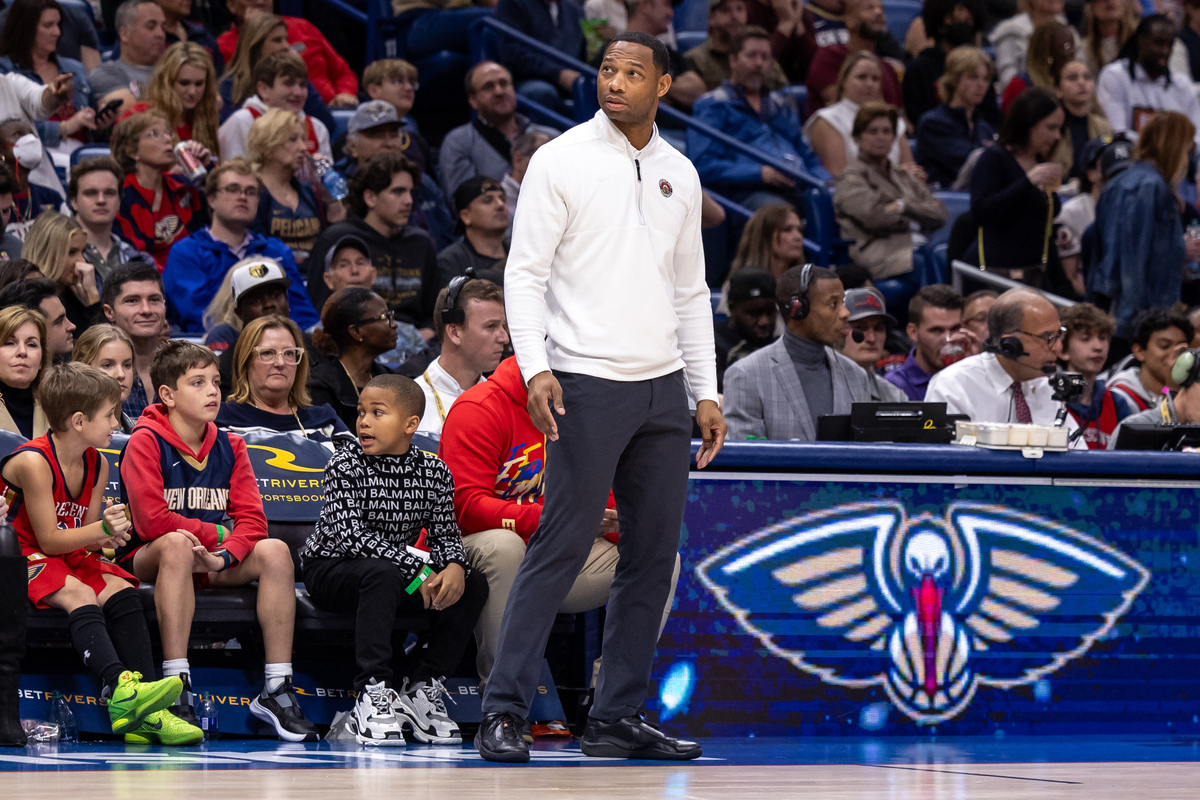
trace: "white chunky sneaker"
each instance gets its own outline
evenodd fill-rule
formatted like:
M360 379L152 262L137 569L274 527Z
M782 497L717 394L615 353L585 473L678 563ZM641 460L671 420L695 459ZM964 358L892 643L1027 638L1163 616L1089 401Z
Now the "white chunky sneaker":
M392 710L398 702L398 696L395 691L384 684L372 681L358 697L351 713L348 728L354 735L357 742L362 745L402 747L406 744L403 733L403 725Z
M404 727L410 727L415 738L423 744L445 745L460 744L462 740L461 733L456 723L449 716L442 696L450 696L440 679L432 678L426 681L411 683L406 681L402 692L397 695L392 707L393 712Z

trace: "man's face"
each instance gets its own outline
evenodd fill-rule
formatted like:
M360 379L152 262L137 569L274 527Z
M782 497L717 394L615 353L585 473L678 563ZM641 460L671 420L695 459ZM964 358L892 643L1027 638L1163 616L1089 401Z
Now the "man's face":
M398 123L389 123L368 129L356 132L352 143L348 142L352 156L360 161L383 152L398 153L402 150L401 144L400 127Z
M1174 27L1165 20L1151 25L1149 31L1139 40L1139 61L1148 74L1152 77L1159 77L1167 73L1169 60L1175 37Z
M469 299L464 308L464 325L447 325L446 337L456 344L473 371L483 373L493 371L503 358L505 349L509 342L504 305L494 300Z
M227 171L220 176L220 185L214 196L210 198L210 205L214 219L220 220L222 224L239 226L249 224L257 215L259 186L257 178L252 175L240 175L231 171Z
M284 75L279 75L272 86L260 81L257 85L258 94L266 106L270 108L280 108L297 113L302 111L307 97L307 82L295 77Z
M770 41L766 39L752 38L744 41L741 51L730 57L731 76L734 83L753 91L759 90L770 67L772 56Z
M846 4L846 25L864 39L875 41L888 31L884 9L881 0L857 0L857 2Z
M270 315L277 315L285 318L289 316L289 304L287 294L287 288L281 284L267 284L248 291L238 300L235 312L245 325L260 317Z
M466 229L495 233L507 230L511 220L507 205L506 197L502 189L498 188L487 190L481 195L470 202L467 207L459 215Z
M673 6L671 0L638 0L637 12L646 20L650 35L657 36L669 30L674 14Z
M122 287L112 306L104 305L105 314L108 320L136 340L157 338L164 327L166 306L162 287L157 281L128 281Z
M927 306L922 312L920 324L908 323L907 333L913 341L918 357L924 368L932 367L934 372L940 371L945 365L941 358L940 351L946 344L950 336L960 331L963 327L962 312L958 310L938 308Z
M721 4L710 10L708 20L710 34L724 38L726 42L740 29L747 24L747 12L745 0L724 0Z
M396 108L398 116L402 119L411 111L415 101L416 81L406 76L395 78L387 78L382 83L365 86L368 96L372 99L378 99L389 103Z
M369 257L354 247L343 247L335 256L329 268L324 274L325 283L332 293L349 286L372 289L377 276L377 270L372 264Z
M1061 338L1055 338L1053 344L1048 344L1048 339L1059 336L1061 328L1057 310L1048 301L1039 299L1026 305L1021 331L1006 334L1019 337L1027 354L1018 361L1008 363L1016 365L1017 379L1023 381L1032 379L1054 371L1061 356Z
M865 370L871 370L883 356L887 330L886 319L881 316L873 316L849 322L850 330L859 332L864 336L861 343L856 342L852 336L846 337L843 353Z
M1180 353L1189 345L1182 331L1175 327L1169 327L1152 334L1145 349L1136 343L1132 346L1133 355L1141 364L1142 369L1160 383L1173 389L1179 388L1170 375Z
M54 357L70 354L74 344L73 333L76 327L67 317L63 303L56 297L49 297L41 301L39 308L47 322L47 345Z
M758 297L743 301L730 308L730 319L735 332L743 339L758 347L768 344L773 340L777 316L777 305L772 297Z
M139 6L129 28L123 28L118 31L122 47L122 58L131 63L144 66L151 66L161 58L166 48L166 35L163 26L165 19L162 9L155 3L145 3Z
M473 92L469 98L469 104L481 117L493 123L509 119L516 112L516 96L511 74L505 67L494 63L490 63L476 69L472 76Z
M648 46L626 41L619 41L609 47L600 66L598 77L598 98L602 111L615 123L639 123L653 117L659 97L664 96L670 87L671 79L665 75L659 76L653 61L653 53Z
M119 199L120 187L116 175L106 170L98 170L88 173L79 179L77 194L72 200L72 205L81 222L90 227L104 226L112 223L119 207ZM4 201L0 197L0 205Z
M996 299L990 296L983 296L968 304L964 307L963 324L977 336L980 342L987 340L989 336L987 320L990 310Z
M1080 330L1071 333L1064 350L1064 356L1069 370L1088 376L1094 376L1102 370L1107 359L1110 345L1110 338L1108 334L1099 332Z
M167 386L155 387L159 397L169 410L177 412L187 420L194 422L210 422L215 420L219 409L221 400L219 371L216 363L203 367L196 367L189 370L178 379L174 387Z
M843 348L850 330L848 324L849 312L844 303L844 290L842 282L836 278L828 278L815 281L809 289L808 296L810 303L809 313L802 321L790 323L798 334L812 341L837 349Z
M373 213L388 226L399 228L407 224L413 203L413 178L406 170L394 174L390 187L379 193L368 191L364 192L364 202L368 207L369 213Z

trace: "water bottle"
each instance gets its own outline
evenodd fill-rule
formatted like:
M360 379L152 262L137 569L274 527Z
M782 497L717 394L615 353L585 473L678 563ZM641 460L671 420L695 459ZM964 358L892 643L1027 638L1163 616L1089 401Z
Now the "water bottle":
M1200 280L1200 261L1189 261L1185 268L1184 280ZM1200 240L1200 221L1193 221L1189 225L1185 233L1185 240L1192 241Z
M311 159L313 170L334 201L343 201L348 195L348 188L344 177L339 173L324 159Z
M200 727L204 733L205 739L209 741L219 740L219 722L217 705L212 694L206 692L200 694L196 712Z
M78 742L78 729L75 717L62 692L55 691L49 694L50 704L49 721L58 726L59 734L59 743Z

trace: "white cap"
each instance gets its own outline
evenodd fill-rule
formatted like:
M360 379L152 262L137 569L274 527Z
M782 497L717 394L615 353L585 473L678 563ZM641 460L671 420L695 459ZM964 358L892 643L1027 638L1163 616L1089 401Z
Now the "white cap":
M269 258L261 258L249 261L234 269L231 279L231 287L235 306L244 294L253 289L266 284L280 284L285 288L290 286L291 282L276 261Z

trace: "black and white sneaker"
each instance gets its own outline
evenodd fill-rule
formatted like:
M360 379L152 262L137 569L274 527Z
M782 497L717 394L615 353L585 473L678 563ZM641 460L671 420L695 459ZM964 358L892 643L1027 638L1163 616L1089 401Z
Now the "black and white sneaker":
M404 747L406 744L403 733L403 726L393 712L394 704L399 701L396 692L384 684L372 681L359 695L351 712L347 727L360 745Z
M449 717L442 696L450 696L440 679L431 678L425 681L410 683L406 681L403 689L392 706L393 713L401 723L410 728L415 738L422 743L440 745L462 744L461 733L456 723Z
M200 727L194 706L194 694L191 687L189 673L183 672L179 674L182 684L182 690L174 704L166 709L173 715L188 724L198 728Z
M319 738L315 725L305 717L300 707L291 682L291 677L287 677L274 692L269 692L264 688L263 692L251 701L250 710L256 717L272 725L280 739L291 742L317 742Z

